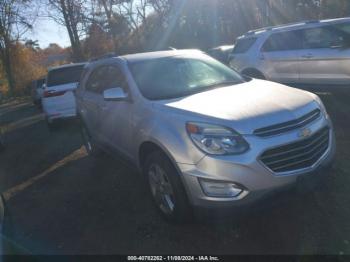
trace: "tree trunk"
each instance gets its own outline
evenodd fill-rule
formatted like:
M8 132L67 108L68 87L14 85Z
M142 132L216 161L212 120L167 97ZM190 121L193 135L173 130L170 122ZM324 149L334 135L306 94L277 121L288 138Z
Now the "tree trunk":
M15 82L13 77L11 61L10 54L10 52L6 52L5 65L4 64L7 79L9 88L9 95L12 96L14 95L15 86Z
M110 30L113 43L114 49L116 52L118 48L118 45L115 33L114 32L113 26L114 26L112 19L112 10L108 8L106 0L101 0L101 2L107 17L107 22Z
M70 40L72 48L73 56L73 60L74 62L81 61L82 59L82 55L80 42L76 29L74 24L73 26L72 16L71 11L69 6L67 6L65 0L60 0L60 4L62 9L62 12L66 26Z
M5 39L3 49L2 47L1 54L1 60L5 71L6 77L8 84L8 88L9 86L8 92L9 96L13 96L14 95L15 83L13 76L11 61L11 54L10 47L11 49L10 41L7 39Z

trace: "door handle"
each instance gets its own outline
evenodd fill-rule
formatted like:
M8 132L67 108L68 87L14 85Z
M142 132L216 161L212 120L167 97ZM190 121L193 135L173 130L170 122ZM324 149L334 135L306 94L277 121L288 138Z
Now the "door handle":
M311 54L305 54L307 55L303 55L302 58L306 58L309 59L315 57Z

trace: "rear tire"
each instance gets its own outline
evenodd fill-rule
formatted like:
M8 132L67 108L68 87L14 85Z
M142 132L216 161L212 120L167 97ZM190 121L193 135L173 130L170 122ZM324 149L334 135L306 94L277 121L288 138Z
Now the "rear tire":
M192 221L193 217L192 209L188 202L187 195L179 175L176 169L166 155L160 151L153 151L147 158L144 165L144 173L147 181L148 187L154 203L157 209L166 220L172 223L183 223Z
M84 146L88 154L89 155L95 157L99 156L102 152L96 145L87 128L85 124L80 120L80 129Z

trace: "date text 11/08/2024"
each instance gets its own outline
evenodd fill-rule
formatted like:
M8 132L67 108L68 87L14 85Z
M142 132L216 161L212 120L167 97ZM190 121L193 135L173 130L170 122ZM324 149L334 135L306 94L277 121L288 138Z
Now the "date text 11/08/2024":
M199 256L129 256L127 257L128 261L220 261L219 257L215 256L210 256L203 255Z

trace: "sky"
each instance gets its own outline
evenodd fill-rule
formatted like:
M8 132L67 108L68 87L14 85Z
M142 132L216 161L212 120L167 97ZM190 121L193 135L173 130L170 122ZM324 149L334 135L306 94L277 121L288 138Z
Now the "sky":
M51 43L56 43L60 45L62 47L66 47L70 46L70 43L67 31L66 31L65 27L59 25L50 19L48 18L38 18L36 21L32 31L26 33L25 37L32 40L38 40L38 44L39 44L41 48L45 48Z

